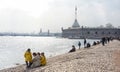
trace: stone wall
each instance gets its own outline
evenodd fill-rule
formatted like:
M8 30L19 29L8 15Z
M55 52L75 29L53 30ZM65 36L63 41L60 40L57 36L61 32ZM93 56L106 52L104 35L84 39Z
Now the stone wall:
M73 28L69 29L63 29L62 32L62 37L67 38L96 38L109 37L116 37L114 38L120 37L120 29L116 28L108 28L110 29L106 28L78 28L74 29L76 28L72 29Z

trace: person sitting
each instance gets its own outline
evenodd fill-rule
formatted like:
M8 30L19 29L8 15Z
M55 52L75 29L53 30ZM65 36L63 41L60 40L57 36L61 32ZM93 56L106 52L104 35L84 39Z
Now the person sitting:
M35 68L40 66L41 64L40 63L40 59L39 55L38 55L35 53L33 53L33 55L34 59L33 57L31 68Z
M87 48L91 47L90 43L87 43Z
M93 44L93 46L98 44L94 41Z
M44 54L44 52L42 52L41 55L41 60L40 58L41 66L42 66L46 65L47 61L46 63L46 58Z
M40 66L41 64L41 55L38 51L37 55L39 56L40 62Z
M70 53L71 52L75 52L76 50L75 46L73 45L72 44L72 49L68 52Z
M97 45L100 44L99 40L98 42L97 40Z

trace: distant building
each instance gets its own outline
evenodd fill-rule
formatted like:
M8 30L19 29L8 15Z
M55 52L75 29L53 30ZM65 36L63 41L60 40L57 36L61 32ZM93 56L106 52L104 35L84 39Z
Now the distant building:
M77 6L75 9L75 20L71 28L70 26L68 29L63 29L62 27L62 37L67 38L91 38L92 39L106 37L116 37L114 38L120 37L120 28L115 28L111 25L113 24L110 24L110 23L106 25L108 27L103 27L103 26L96 28L89 28L81 26L81 28L77 20Z

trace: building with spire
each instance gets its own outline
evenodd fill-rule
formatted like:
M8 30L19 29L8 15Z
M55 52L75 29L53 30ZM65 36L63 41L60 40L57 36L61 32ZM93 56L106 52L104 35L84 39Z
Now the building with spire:
M71 28L70 26L68 29L61 28L62 32L62 37L66 38L79 39L85 38L96 39L96 38L99 39L97 38L108 37L113 37L118 38L119 37L120 39L120 28L104 28L106 27L102 28L89 28L81 26L81 28L77 20L77 7L75 7L75 19L73 24Z
M77 7L75 7L75 20L72 26L72 28L79 28L80 27L78 22L77 19Z

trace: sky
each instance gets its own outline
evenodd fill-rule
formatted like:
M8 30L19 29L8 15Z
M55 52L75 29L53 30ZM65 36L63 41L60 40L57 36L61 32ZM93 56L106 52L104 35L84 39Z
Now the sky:
M7 32L26 33L39 33L40 29L42 29L42 32L47 32L49 29L51 33L56 32L61 32L61 28L63 27L65 29L69 27L71 27L74 22L75 18L75 6L77 6L77 19L79 23L80 26L95 27L102 25L104 26L108 23L110 23L114 26L116 27L120 26L120 5L120 0L0 0L0 32Z

